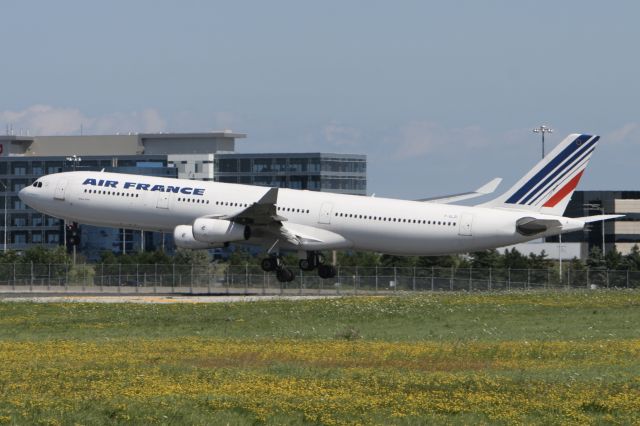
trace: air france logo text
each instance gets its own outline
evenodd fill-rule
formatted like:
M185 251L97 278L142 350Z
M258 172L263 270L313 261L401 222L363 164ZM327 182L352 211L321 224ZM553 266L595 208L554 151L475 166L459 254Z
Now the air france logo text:
M123 182L121 186L119 181L88 178L82 183L85 185L97 186L105 188L117 188L138 190L163 192L172 193L179 193L187 195L196 195L200 196L204 195L205 189L201 188L185 187L169 185L158 185L160 184L152 185L147 183L129 182Z

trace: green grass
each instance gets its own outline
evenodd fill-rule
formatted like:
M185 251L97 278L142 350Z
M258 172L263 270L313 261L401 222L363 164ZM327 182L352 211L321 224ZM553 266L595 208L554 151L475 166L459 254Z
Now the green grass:
M412 297L326 299L299 301L284 300L246 303L180 304L4 303L0 304L0 339L33 340L58 338L63 339L132 338L165 338L191 336L218 338L272 338L327 339L348 328L356 329L364 339L402 341L428 340L441 341L477 340L481 341L579 339L637 338L640 321L640 293L624 291L597 292L486 294L441 294Z
M385 424L560 423L640 423L640 291L575 291L542 293L428 294L418 296L374 297L203 304L120 304L0 302L0 355L4 360L0 375L0 424L265 424L336 423Z

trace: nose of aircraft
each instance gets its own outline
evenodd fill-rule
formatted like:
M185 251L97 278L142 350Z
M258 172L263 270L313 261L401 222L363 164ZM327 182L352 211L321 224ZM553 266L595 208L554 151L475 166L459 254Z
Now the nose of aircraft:
M30 187L25 187L18 192L18 196L20 200L27 204L29 203L29 195Z

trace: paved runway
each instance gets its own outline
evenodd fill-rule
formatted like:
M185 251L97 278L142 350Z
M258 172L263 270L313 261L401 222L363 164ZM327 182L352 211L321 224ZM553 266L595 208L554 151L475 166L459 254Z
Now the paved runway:
M189 295L108 295L103 296L97 295L66 295L62 296L58 295L17 295L13 294L8 297L5 295L0 296L0 301L25 302L48 303L64 303L68 302L91 303L147 303L151 304L188 303L218 303L241 302L250 302L276 300L306 300L324 298L330 298L341 297L336 295L328 296L282 296L230 295L207 296Z

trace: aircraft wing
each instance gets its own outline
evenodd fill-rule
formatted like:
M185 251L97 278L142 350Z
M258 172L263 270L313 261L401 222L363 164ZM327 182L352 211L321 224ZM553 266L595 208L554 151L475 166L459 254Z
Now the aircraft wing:
M280 225L282 221L286 221L287 219L278 215L276 206L278 195L278 188L270 188L259 200L251 205L241 212L233 216L228 216L224 218L245 225Z
M270 188L259 200L236 215L224 218L245 225L250 225L254 234L259 238L268 242L272 248L278 245L303 250L321 250L347 248L353 244L337 233L315 227L288 222L283 224L287 219L277 214L277 208L278 188Z
M464 193L441 196L432 198L428 198L416 200L417 201L435 203L447 204L464 200L474 198L493 193L502 181L502 178L495 178L489 182L474 191Z

